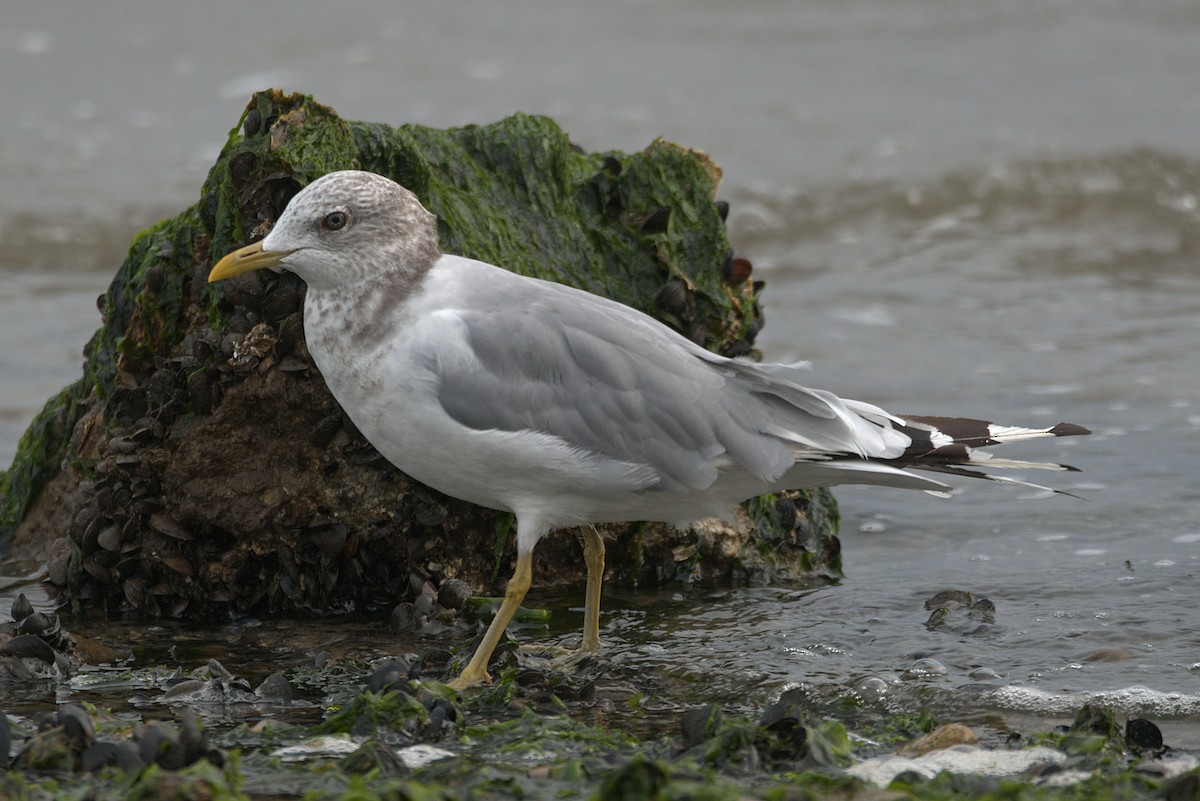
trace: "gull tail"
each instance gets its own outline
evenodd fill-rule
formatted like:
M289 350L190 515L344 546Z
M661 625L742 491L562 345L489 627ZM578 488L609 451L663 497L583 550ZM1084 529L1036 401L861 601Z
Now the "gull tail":
M1009 477L993 475L988 469L1036 469L1078 472L1077 468L1062 464L1001 458L978 448L1040 438L1088 435L1092 432L1082 426L1064 422L1045 428L1033 428L1005 426L978 419L924 416L912 416L891 419L892 428L910 437L911 443L902 455L886 461L896 467L970 477L1021 485L1068 495L1072 493Z

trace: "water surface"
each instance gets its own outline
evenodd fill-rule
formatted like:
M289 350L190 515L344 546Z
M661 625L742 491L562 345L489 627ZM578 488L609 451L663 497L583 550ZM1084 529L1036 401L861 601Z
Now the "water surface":
M29 3L9 10L0 40L0 70L23 79L0 84L8 121L0 133L0 376L0 463L8 463L23 427L47 397L79 375L80 350L98 323L95 305L135 231L194 202L206 171L251 91L273 85L311 93L349 118L442 126L491 121L516 110L552 114L584 147L637 149L659 135L709 151L725 168L733 243L767 282L763 349L771 359L813 361L812 383L902 412L974 415L1043 426L1067 419L1095 429L1091 438L1027 444L1021 455L1078 464L1080 474L1037 476L1086 500L976 482L949 500L879 489L840 489L846 580L834 587L609 592L604 633L613 674L683 700L734 699L753 709L799 683L903 710L927 704L975 722L994 736L1068 719L1083 698L1096 697L1164 724L1171 745L1199 748L1200 488L1200 271L1200 87L1200 7L1190 3L1010 0L953 6L922 0L857 3L683 2L472 4L292 3L284 25L276 10L226 1L173 6L121 0L64 14ZM927 630L924 599L944 588L964 589L996 603L996 623L978 630ZM180 654L200 664L207 650L236 662L240 633L218 624ZM293 625L267 622L280 634L249 671L309 658L287 639ZM107 635L170 643L185 632L117 624ZM387 650L387 635L367 627L346 646ZM568 629L577 598L544 598Z

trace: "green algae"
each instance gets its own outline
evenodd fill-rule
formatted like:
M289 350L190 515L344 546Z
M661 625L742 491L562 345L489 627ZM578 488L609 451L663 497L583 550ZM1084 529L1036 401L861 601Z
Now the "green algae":
M246 801L251 797L242 791L244 776L235 754L231 754L224 766L219 767L205 760L179 770L167 770L153 764L137 771L126 771L116 768L106 768L95 774L70 774L61 772L53 776L40 777L15 770L6 771L0 778L0 799L7 801L150 801L169 799L176 801Z
M716 777L704 778L677 776L669 764L661 760L651 760L642 755L636 755L625 764L608 775L593 798L599 801L622 801L627 798L636 801L655 801L673 799L717 800L742 798L741 792L736 784Z
M526 709L517 717L490 723L470 725L464 727L461 744L471 746L481 746L488 759L523 761L552 754L559 759L567 760L590 756L602 756L637 747L640 743L632 736L618 732L605 731L561 714L545 715Z
M6 550L11 543L17 525L38 493L52 477L58 473L63 447L80 415L77 407L80 401L78 385L74 385L61 391L49 400L21 437L16 455L10 469L0 473L0 550Z
M377 729L403 730L413 725L423 727L429 720L429 710L409 693L394 691L377 695L369 692L353 700L351 704L337 711L318 727L317 731L321 733L363 734L372 733Z
M152 801L167 798L183 801L242 801L248 797L241 789L243 776L235 754L229 757L226 765L219 767L206 760L202 760L178 771L167 770L152 764L140 771L124 797L132 801Z
M504 601L503 596L472 596L467 599L464 609L477 619L490 620L498 610ZM553 617L551 610L519 606L513 615L512 620L517 623L526 623L544 627Z
M868 741L885 746L896 747L934 730L939 725L936 719L928 710L912 714L898 714L855 720L856 733Z
M993 801L1139 801L1143 799L1194 800L1200 787L1200 768L1165 780L1154 773L1153 763L1128 750L1117 761L1075 756L1067 766L1083 778L1065 785L1041 784L1038 776L1012 777L942 774L926 780L907 772L883 790L844 773L862 754L846 725L819 709L811 717L794 717L795 707L777 703L756 720L713 707L668 715L659 728L637 737L627 732L633 717L578 704L563 704L564 713L543 714L515 702L497 706L479 704L482 694L459 699L465 725L449 731L395 737L422 714L396 692L377 694L360 693L316 725L241 726L216 737L223 750L216 764L205 758L178 772L154 766L126 772L112 766L92 775L61 767L48 775L15 768L0 781L0 799L84 798L279 799L544 799L584 797L596 799L769 799L862 799L866 801L938 801L963 797ZM359 748L344 756L315 756L299 762L284 761L272 754L278 746L303 742L334 731L351 733ZM414 743L439 750L433 762L406 763L405 754ZM1081 709L1076 720L1116 719L1110 709ZM99 737L113 738L128 722L97 725ZM415 684L445 701L454 694L443 685ZM1120 749L1121 734L1115 727L1106 727L1108 740ZM910 717L894 722L894 730L921 724Z
M840 518L836 501L828 488L815 489L763 495L745 502L746 509L754 522L756 533L753 551L743 555L747 568L756 568L763 564L785 568L790 560L779 556L790 549L799 550L803 572L808 575L838 578L842 572L840 545L837 539L824 536L824 531L838 531ZM757 558L752 563L749 558L751 552Z
M1171 797L1163 791L1172 784L1129 770L1115 776L1094 775L1068 786L1040 785L1014 778L971 776L944 773L927 780L913 781L897 779L887 789L892 798L916 801L941 801L948 799L969 798L978 801L1135 801L1139 799Z

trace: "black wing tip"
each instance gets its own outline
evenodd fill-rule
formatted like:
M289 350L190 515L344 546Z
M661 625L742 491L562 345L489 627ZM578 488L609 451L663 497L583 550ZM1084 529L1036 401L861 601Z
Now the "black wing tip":
M1057 437L1091 435L1091 430L1077 424L1061 422L1049 429L1049 433Z

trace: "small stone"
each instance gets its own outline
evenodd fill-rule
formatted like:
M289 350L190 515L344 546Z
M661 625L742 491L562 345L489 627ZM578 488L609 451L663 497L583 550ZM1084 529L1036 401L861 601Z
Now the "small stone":
M410 681L416 676L413 666L403 659L394 658L378 666L372 673L368 681L368 690L375 694L398 689L408 693L411 689Z
M91 718L78 704L63 704L58 709L58 718L72 750L81 752L94 743L94 730Z
M1126 722L1125 737L1127 746L1134 750L1158 752L1163 748L1163 738L1162 733L1158 726L1148 720L1137 718L1131 718Z
M465 606L467 599L474 594L471 586L466 582L454 577L443 582L438 592L438 603L442 606L457 611L461 610Z
M293 696L292 689L283 672L276 672L267 677L254 691L256 695L264 700L285 705L291 705Z
M393 630L404 633L414 631L425 622L425 616L420 614L412 602L403 602L394 607L391 617L391 626Z
M719 707L714 704L690 710L681 717L680 724L685 746L689 748L696 746L715 735L721 724L723 715Z
M978 738L970 728L961 724L953 723L939 726L927 734L912 740L899 749L898 755L908 757L916 757L935 751L959 745L978 745Z
M930 610L950 606L971 606L975 600L973 595L969 591L955 590L942 590L929 598L925 603L925 609Z

